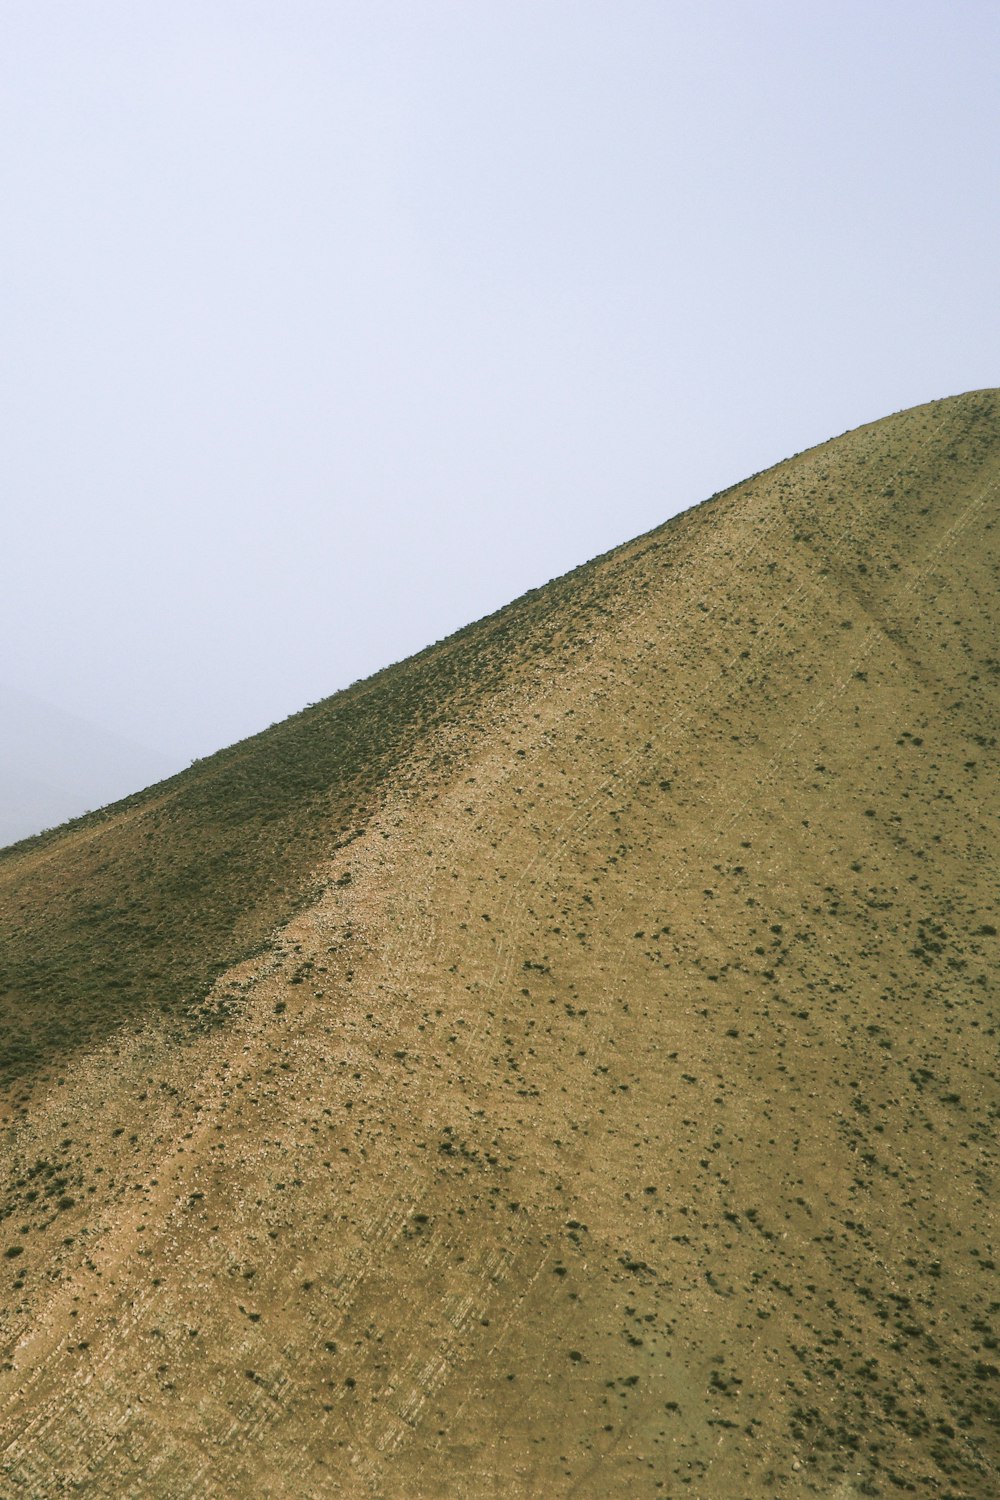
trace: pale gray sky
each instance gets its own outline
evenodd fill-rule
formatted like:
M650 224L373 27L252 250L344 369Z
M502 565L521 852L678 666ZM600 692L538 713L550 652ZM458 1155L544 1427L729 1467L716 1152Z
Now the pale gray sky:
M0 348L4 526L0 565L0 682L153 747L180 766L400 658L731 482L839 431L920 401L998 382L1000 6L993 0L351 0L3 0L0 4Z

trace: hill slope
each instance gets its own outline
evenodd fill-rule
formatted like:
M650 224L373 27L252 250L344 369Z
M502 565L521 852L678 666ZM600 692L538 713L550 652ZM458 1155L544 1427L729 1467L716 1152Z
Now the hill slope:
M28 1496L545 1496L993 1495L997 1492L996 1026L998 393L980 392L898 414L781 464L412 659L140 796L0 856L6 1054L0 1471L8 1492Z

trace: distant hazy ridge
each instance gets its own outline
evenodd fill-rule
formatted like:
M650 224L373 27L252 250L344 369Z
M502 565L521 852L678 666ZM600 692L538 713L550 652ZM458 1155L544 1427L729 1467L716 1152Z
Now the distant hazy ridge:
M171 770L168 759L67 712L0 683L0 847L39 833L161 779Z

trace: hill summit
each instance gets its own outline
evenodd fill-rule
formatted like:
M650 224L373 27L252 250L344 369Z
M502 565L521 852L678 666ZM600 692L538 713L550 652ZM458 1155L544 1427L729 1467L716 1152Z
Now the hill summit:
M929 1495L965 1500L997 1494L996 1059L1000 392L983 391L919 407L849 433L748 480L416 656L132 798L0 853L0 1124L5 1132L0 1231L0 1493L22 1496L276 1497L729 1497Z

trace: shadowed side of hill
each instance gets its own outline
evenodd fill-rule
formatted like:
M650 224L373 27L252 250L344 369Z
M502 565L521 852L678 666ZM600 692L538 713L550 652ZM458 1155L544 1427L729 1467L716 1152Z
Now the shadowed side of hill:
M0 1200L0 1474L12 1493L39 1500L70 1492L211 1500L237 1495L615 1500L683 1494L702 1500L931 1495L941 1500L992 1500L998 1489L996 1212L997 1032L1000 413L997 392L980 392L896 415L796 457L511 609L542 611L505 641L476 626L498 670L485 689L457 674L449 713L411 731L359 817L327 812L318 788L294 843L305 892L266 950L220 973L205 1001L226 1023L178 1035L146 1013L35 1076L18 1109L8 1109ZM55 881L80 832L113 838L112 818L13 854L12 905L50 858Z

